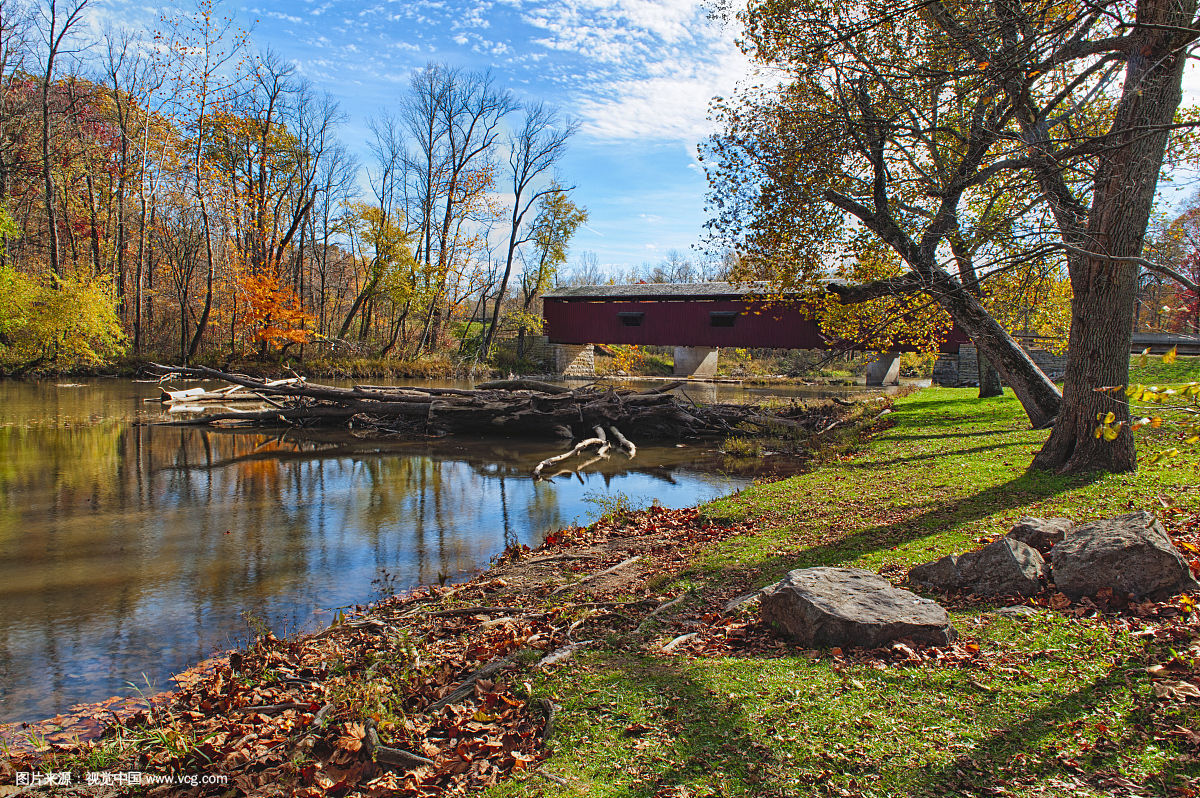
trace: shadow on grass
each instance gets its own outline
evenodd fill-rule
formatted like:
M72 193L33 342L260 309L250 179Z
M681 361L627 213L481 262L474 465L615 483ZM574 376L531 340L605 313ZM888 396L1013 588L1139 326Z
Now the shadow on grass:
M647 731L633 721L633 712L604 713L603 704L590 703L582 696L572 710L594 718L591 728L580 729L582 745L605 736L617 738L610 746L628 755L604 758L609 770L592 773L598 780L628 784L617 794L642 797L688 794L671 788L699 784L717 788L717 793L763 796L825 795L831 781L851 786L886 785L889 794L918 796L997 795L1016 785L1044 784L1047 779L1071 779L1076 774L1119 773L1150 740L1142 730L1148 713L1129 681L1129 669L1144 662L1145 644L1102 674L1043 702L1038 692L1028 697L997 694L979 683L978 672L930 665L858 675L867 683L841 695L835 690L821 704L805 706L795 713L775 703L786 696L786 686L764 688L753 667L743 669L729 689L758 696L758 706L712 689L729 678L728 668L714 673L714 686L705 683L706 661L610 655L593 662L591 670L604 674L602 690L588 691L616 696L618 705L645 708L648 727L663 730L658 749L631 740ZM905 746L903 735L917 734L943 716L951 728L983 726L982 732L958 734L967 753L956 758L922 738ZM1128 737L1090 746L1095 730L1090 718L1129 728ZM775 723L799 730L808 750L788 749L787 741L770 739ZM864 728L881 729L877 717L886 717L891 739L871 741L855 737ZM1060 757L1058 743L1065 740L1083 752ZM1159 778L1169 779L1187 766L1173 761Z
M1027 446L1026 442L1020 441L984 445L952 451L938 450L921 454L884 460L873 460L856 462L845 464L843 468L864 470L885 468L903 463L937 459L948 457L962 456L1001 449Z
M909 434L889 435L888 440L901 441L910 441L931 440L953 438L967 438L993 435L1014 434L1014 430L1002 429L987 429L985 430L977 430L927 434Z
M564 707L565 711L576 710L586 716L608 715L603 724L598 717L595 729L586 729L581 743L616 734L619 739L610 745L630 753L630 761L621 761L620 757L605 757L605 763L611 772L593 774L601 780L629 781L628 789L620 794L638 796L687 795L670 789L691 783L712 784L719 778L746 785L764 785L775 762L773 754L761 743L761 731L747 718L743 704L732 697L718 694L681 669L676 661L611 654L591 663L594 671L604 674L600 688L578 696L578 705ZM646 714L647 725L633 722L636 712L606 710L604 703L588 703L588 694L618 694L618 704L641 708ZM633 741L650 730L665 727L671 732L658 740L663 750L639 754L644 745ZM755 792L762 796L779 794L772 792Z
M837 539L805 546L780 554L692 572L709 582L712 592L729 592L724 587L735 586L742 590L760 587L777 579L786 571L798 568L841 564L884 550L895 548L952 527L966 524L1077 488L1100 478L1100 473L1068 477L1030 469L1010 481L981 490L974 494L930 503L929 509L893 522L867 527Z
M1085 780L1106 772L1117 774L1139 748L1151 742L1143 730L1148 710L1135 699L1132 704L1117 711L1127 723L1130 732L1121 740L1111 740L1105 745L1080 745L1089 750L1075 758L1057 756L1042 743L1044 739L1072 727L1081 732L1081 722L1090 717L1112 722L1108 716L1118 704L1132 694L1128 671L1134 663L1143 664L1147 646L1143 646L1139 651L1119 661L1105 674L1028 714L1023 714L1021 705L1009 707L1008 718L1001 714L991 719L992 733L974 744L970 753L940 765L932 764L913 772L905 784L905 793L912 796L985 795L1001 794L1016 784L1036 782L1049 777L1079 778Z

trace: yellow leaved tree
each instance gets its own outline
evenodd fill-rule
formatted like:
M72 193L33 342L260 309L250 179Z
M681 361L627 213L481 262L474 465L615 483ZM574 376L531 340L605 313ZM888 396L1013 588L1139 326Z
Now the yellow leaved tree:
M21 373L40 368L59 369L102 364L124 354L126 342L108 282L99 277L61 278L51 274L45 279L21 273L7 258L0 258L0 369ZM0 206L0 254L3 254L3 242L17 238L21 230L6 211Z

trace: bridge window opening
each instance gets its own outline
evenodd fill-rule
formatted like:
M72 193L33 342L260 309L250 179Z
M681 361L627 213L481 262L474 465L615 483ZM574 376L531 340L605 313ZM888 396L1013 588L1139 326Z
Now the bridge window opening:
M737 311L712 311L710 314L710 327L716 327L733 328L738 315Z
M643 321L645 314L644 312L618 312L617 315L622 325L626 327L638 327L642 326Z

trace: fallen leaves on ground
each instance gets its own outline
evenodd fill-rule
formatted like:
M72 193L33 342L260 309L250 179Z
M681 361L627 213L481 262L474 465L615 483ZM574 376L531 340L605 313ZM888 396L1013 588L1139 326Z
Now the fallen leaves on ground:
M15 750L0 765L0 783L11 783L14 772L52 763L77 762L111 747L114 733L128 741L112 769L227 775L229 785L155 789L154 794L225 795L234 786L236 794L305 796L460 795L492 784L514 773L536 770L544 756L550 700L530 693L528 671L541 661L560 663L592 640L612 636L660 657L796 656L797 648L779 639L752 611L724 612L725 602L753 586L732 583L709 595L657 595L654 586L688 568L693 556L711 543L735 535L754 536L751 526L713 524L693 509L669 510L657 507L555 532L538 551L513 547L498 558L493 568L463 585L424 588L366 609L317 635L277 639L267 634L249 648L180 675L176 693L117 711L111 702L80 710L82 744L61 735L36 750ZM1109 593L1076 601L1049 590L1021 603L1073 619L1093 618L1145 641L1150 688L1142 698L1151 709L1150 735L1181 741L1200 754L1200 735L1175 721L1170 707L1200 700L1200 621L1188 599L1141 603ZM899 642L875 650L801 650L803 656L828 659L834 671L847 673L842 690L864 690L864 682L848 670L930 667L962 669L975 690L996 691L997 677L1021 678L1031 653L987 649L968 634L950 646L936 647ZM1198 544L1198 517L1173 518L1167 526L1178 542ZM1121 792L1120 774L1092 774L1090 785ZM626 737L649 740L658 730L638 722L623 728ZM978 608L975 597L957 595L946 602L960 608ZM120 723L97 738L107 712Z
M498 558L497 567L462 585L423 588L361 611L317 635L279 639L268 633L248 648L177 677L178 690L151 704L138 704L112 723L103 714L111 704L80 712L89 722L74 729L78 737L12 751L0 765L0 783L12 783L14 772L81 762L102 751L113 751L116 736L125 740L110 770L225 775L229 784L155 789L153 795L225 795L234 786L236 794L305 796L460 795L495 783L510 773L534 769L544 757L547 701L530 694L523 675L544 656L575 644L595 627L628 629L664 601L650 596L644 584L653 575L680 570L701 546L750 529L709 523L693 510L652 509L616 514L587 528L577 527L552 534L538 551L515 547ZM640 560L601 579L581 580L635 556ZM556 560L554 571L525 560ZM647 596L629 601L629 593Z

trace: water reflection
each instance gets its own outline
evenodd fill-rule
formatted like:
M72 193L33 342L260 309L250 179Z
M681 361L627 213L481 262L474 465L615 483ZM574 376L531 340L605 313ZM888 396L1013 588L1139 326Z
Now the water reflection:
M621 492L635 499L680 507L745 485L749 478L712 473L717 464L701 449L641 448L635 462L616 455L582 478L535 483L528 477L534 464L554 451L552 446L503 442L377 443L334 433L302 437L138 425L134 421L158 416L158 407L141 402L155 387L107 380L80 387L0 383L0 722L48 716L78 702L123 693L128 682L162 687L170 674L246 637L246 614L283 632L327 622L330 609L368 600L381 579L400 588L472 572L511 541L535 544L544 532L586 517L594 509L588 496Z

